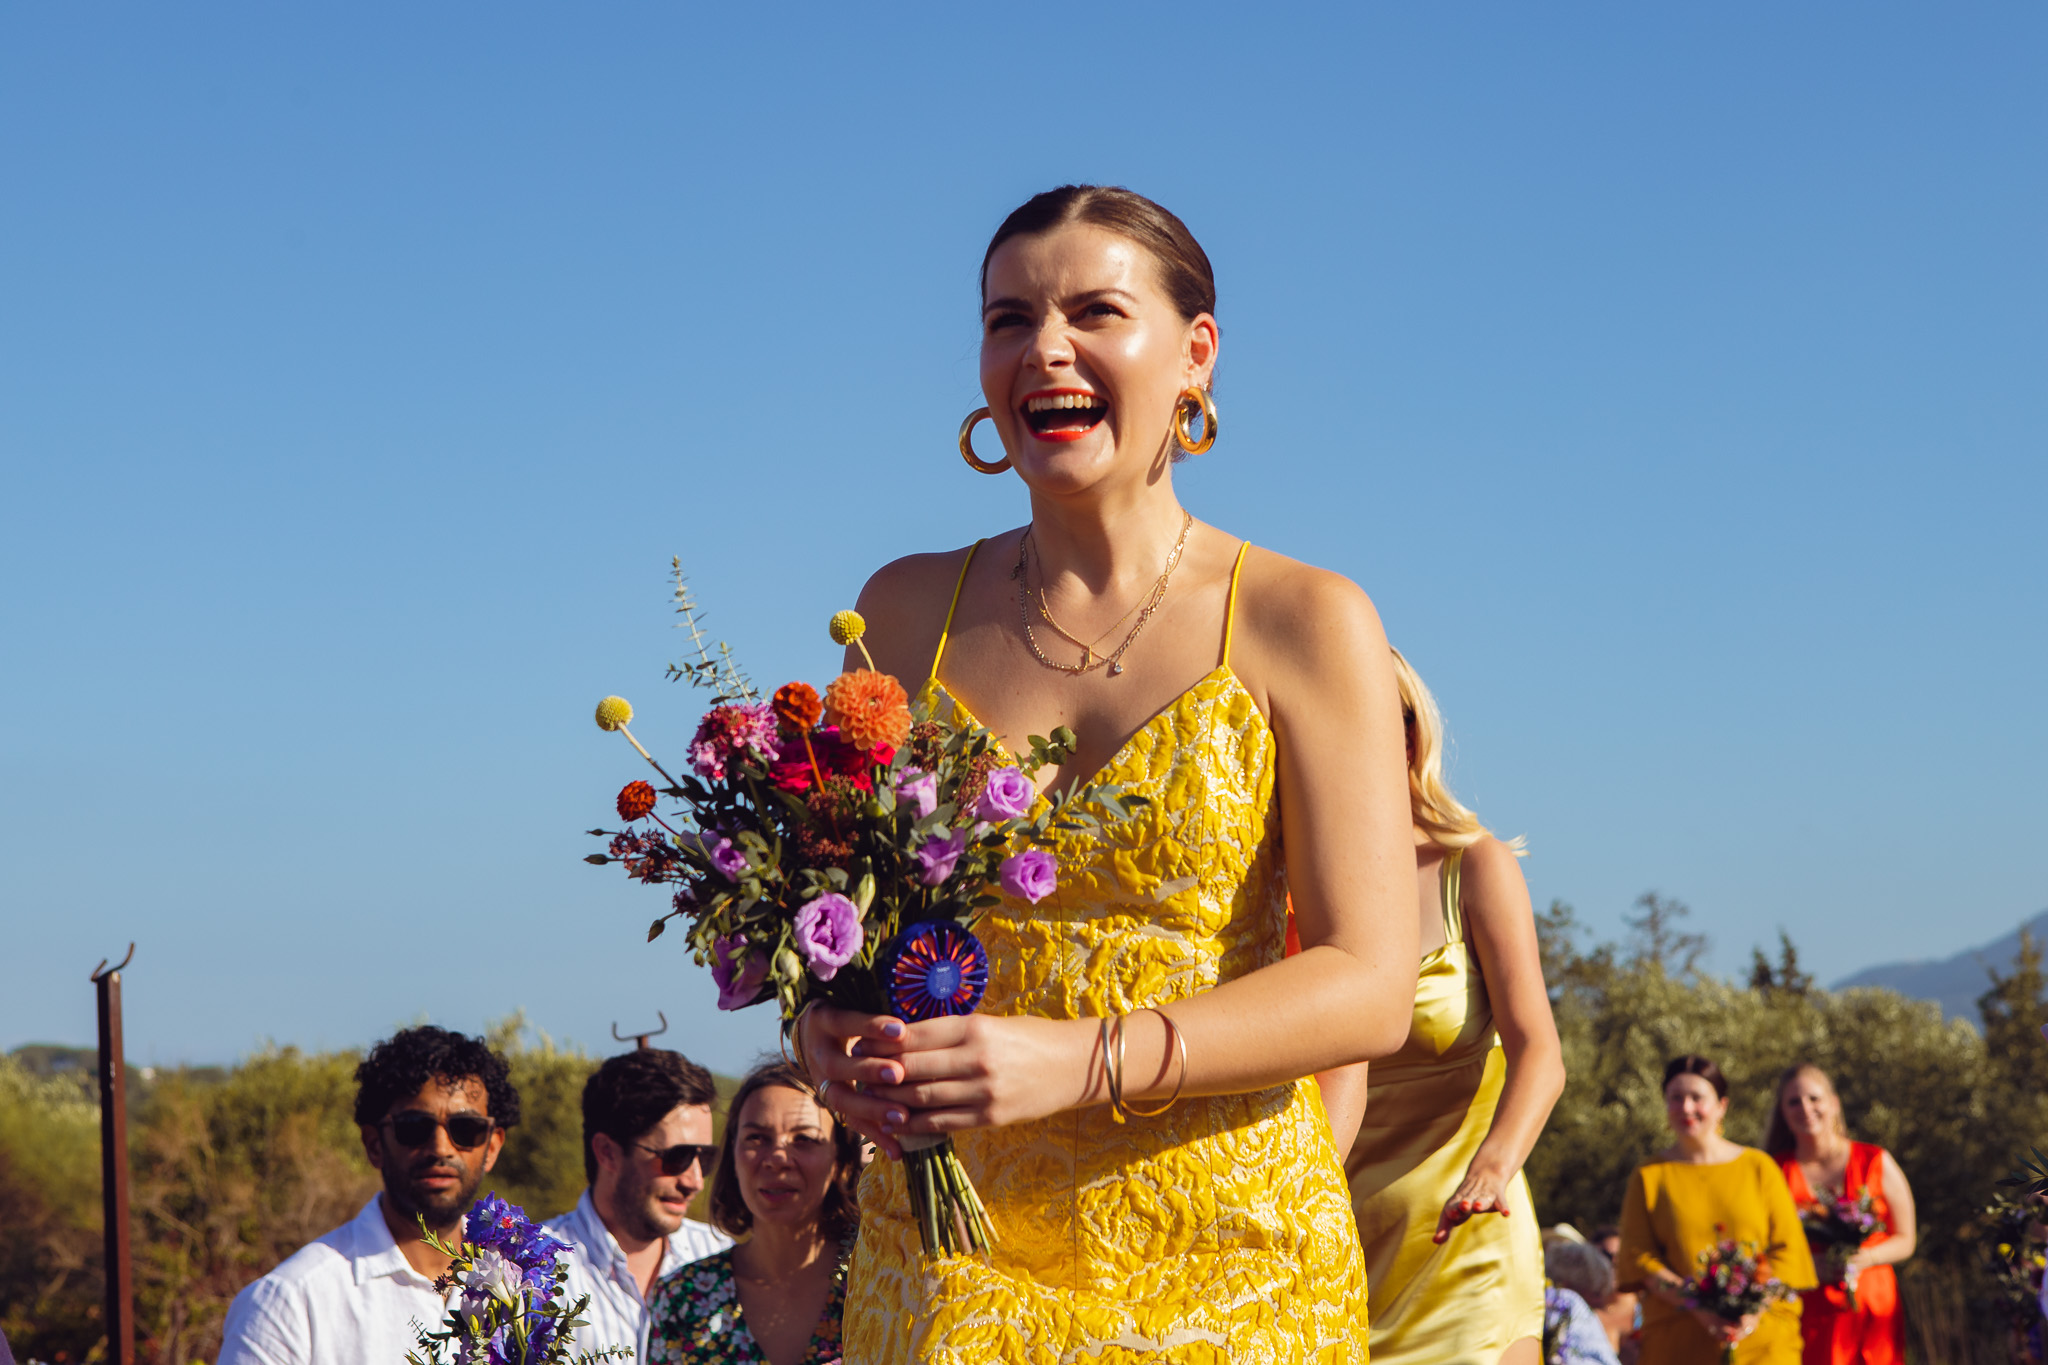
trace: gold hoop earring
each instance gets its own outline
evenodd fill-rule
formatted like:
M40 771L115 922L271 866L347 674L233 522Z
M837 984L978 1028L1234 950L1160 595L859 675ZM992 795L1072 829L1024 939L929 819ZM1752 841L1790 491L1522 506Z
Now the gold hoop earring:
M1007 455L1001 461L992 463L981 460L975 455L971 443L971 436L974 428L981 420L991 418L991 410L987 407L981 407L970 413L962 423L959 433L959 450L966 463L977 472L990 475L998 475L1011 469L1013 463Z
M1218 417L1213 398L1204 387L1191 386L1183 391L1176 403L1172 424L1173 434L1177 443L1189 455L1202 455L1213 446L1218 432ZM1193 419L1198 412L1202 423L1202 434L1198 443L1190 429Z

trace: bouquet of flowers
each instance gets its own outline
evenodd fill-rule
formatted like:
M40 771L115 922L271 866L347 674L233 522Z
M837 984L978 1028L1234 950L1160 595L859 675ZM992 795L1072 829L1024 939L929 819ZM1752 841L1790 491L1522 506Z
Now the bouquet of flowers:
M626 1346L568 1355L571 1333L586 1324L582 1317L588 1297L564 1307L560 1257L571 1249L526 1218L522 1210L492 1193L479 1200L466 1217L461 1241L452 1247L428 1229L425 1240L436 1250L453 1258L449 1271L435 1285L444 1293L459 1289L461 1298L448 1312L438 1332L414 1322L419 1350L407 1354L408 1365L447 1365L451 1348L455 1365L579 1365L632 1355Z
M659 793L649 781L631 782L616 797L625 830L591 830L610 845L587 861L620 864L634 881L672 886L671 909L650 925L650 941L680 918L700 964L709 966L724 1010L775 1000L787 1033L815 1002L916 1021L974 1011L985 989L989 962L972 926L1002 891L1034 903L1057 889L1058 862L1044 847L1054 829L1100 829L1102 811L1125 817L1145 800L1112 786L1071 787L1041 802L1031 777L1039 768L1069 759L1076 737L1062 726L1017 762L980 726L944 722L911 702L899 681L871 667L842 673L823 693L793 681L762 702L721 645L718 660L707 654L680 581L677 596L698 647L698 660L671 672L719 692L689 747L690 774L675 780L630 734L631 706L610 696L596 708L599 727L622 733L666 781ZM915 1135L902 1139L911 1201L927 1256L984 1249L996 1236L949 1139ZM831 621L834 642L858 645L866 626L848 610ZM672 822L655 809L662 794L682 803Z
M1846 1264L1881 1222L1875 1211L1873 1194L1868 1189L1853 1197L1844 1192L1824 1191L1822 1197L1802 1211L1801 1220L1809 1245L1817 1259L1823 1257L1840 1269L1849 1311L1856 1311L1855 1274Z
M1708 1312L1732 1324L1750 1315L1760 1313L1774 1302L1791 1298L1793 1291L1769 1272L1754 1244L1725 1240L1697 1255L1698 1273L1685 1284L1683 1297L1687 1307ZM1736 1342L1725 1343L1722 1355L1723 1365L1733 1365Z

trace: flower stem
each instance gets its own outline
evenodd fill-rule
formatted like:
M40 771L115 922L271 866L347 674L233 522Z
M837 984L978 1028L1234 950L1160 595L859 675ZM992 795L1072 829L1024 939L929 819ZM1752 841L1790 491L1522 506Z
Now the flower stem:
M630 732L624 723L617 726L618 730L644 759L666 780L671 787L680 787L679 783L661 766Z

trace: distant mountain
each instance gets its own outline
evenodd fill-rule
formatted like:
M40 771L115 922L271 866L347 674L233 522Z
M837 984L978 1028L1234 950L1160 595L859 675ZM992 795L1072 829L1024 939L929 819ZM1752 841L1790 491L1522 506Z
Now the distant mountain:
M1911 998L1935 1001L1941 1006L1945 1018L1963 1018L1981 1027L1976 1001L1990 986L1988 970L1995 965L2002 973L2010 970L2018 952L2021 930L2029 932L2037 942L2048 946L2048 909L2044 911L2003 937L1944 959L1888 963L1867 968L1832 984L1831 990L1865 985L1889 988Z

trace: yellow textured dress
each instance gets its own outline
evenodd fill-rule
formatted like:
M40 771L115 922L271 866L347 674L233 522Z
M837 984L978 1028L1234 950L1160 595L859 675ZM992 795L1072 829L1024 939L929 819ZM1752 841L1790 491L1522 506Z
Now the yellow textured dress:
M1725 1239L1748 1243L1768 1262L1773 1274L1794 1289L1812 1289L1817 1283L1815 1268L1790 1189L1774 1158L1745 1146L1733 1160L1708 1166L1678 1161L1653 1161L1636 1168L1625 1196L1616 1269L1619 1289L1638 1289L1660 1268L1684 1278L1697 1273L1697 1255ZM1644 1294L1640 1365L1719 1365L1721 1348L1691 1315L1653 1295ZM1798 1365L1803 1353L1798 1296L1768 1308L1755 1331L1737 1346L1737 1365Z
M1491 1127L1507 1069L1487 991L1465 936L1460 906L1462 849L1444 857L1440 881L1446 942L1422 959L1411 1033L1399 1052L1370 1066L1366 1113L1346 1166L1370 1283L1371 1348L1376 1365L1496 1365L1504 1349L1521 1337L1542 1337L1544 1274L1539 1232L1526 1180L1519 1171L1506 1189L1510 1215L1480 1214L1458 1227L1441 1247L1432 1241L1441 1214Z
M1247 1094L1182 1099L1161 1117L1118 1123L1104 1105L956 1136L956 1147L987 1207L999 1239L988 1255L923 1260L899 1162L873 1163L860 1187L861 1228L850 1271L843 1334L848 1365L1040 1363L1086 1365L1366 1361L1364 1271L1336 1153L1316 1085L1304 1080ZM1094 776L1148 797L1155 804L1101 834L1061 836L1059 889L1036 905L1006 898L977 927L991 959L984 1013L1070 1019L1099 1017L1173 1003L1281 959L1286 887L1275 793L1275 738L1230 666L1228 613L1220 665L1152 719ZM938 685L936 657L926 695L967 715Z

